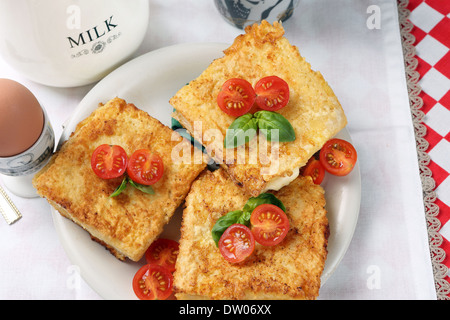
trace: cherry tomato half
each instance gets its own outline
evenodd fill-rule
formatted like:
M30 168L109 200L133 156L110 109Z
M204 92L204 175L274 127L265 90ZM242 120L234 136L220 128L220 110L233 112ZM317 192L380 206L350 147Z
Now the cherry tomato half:
M330 140L325 143L320 152L320 161L325 170L332 174L339 176L344 176L350 173L353 169L357 160L357 153L355 149L352 144L344 140L335 138Z
M141 149L134 152L130 157L128 161L127 173L132 180L140 184L146 185L150 185L154 184L162 178L164 170L164 165L162 160L160 156L151 152L150 150L146 149Z
M217 102L222 111L232 116L237 117L241 116L249 112L253 105L255 100L255 93L253 88L251 84L247 81L243 79L237 78L233 78L228 80L223 84L221 89L217 97Z
M256 98L255 102L261 109L271 111L275 111L280 109L286 106L289 100L290 93L289 92L289 86L286 81L276 76L269 76L261 79L256 83L255 88Z
M320 161L312 157L305 166L302 170L302 175L305 176L310 176L315 184L321 184L325 176L325 170Z
M165 268L161 266L157 265L147 264L140 268L135 275L132 282L133 291L140 300L164 300L168 298L171 294L173 290L173 277L172 273Z
M95 174L99 177L103 179L110 179L119 177L123 175L126 171L128 158L125 150L121 147L117 145L112 145L104 144L97 147L94 151L91 158L91 166Z
M272 246L280 243L286 236L289 230L290 226L287 216L283 210L277 206L270 204L262 204L254 209L251 215L250 222L252 226L251 230L254 236L255 241L265 246Z
M246 226L242 224L233 224L228 227L222 235L220 239L218 244L220 252L225 259L226 260L231 263L238 263L243 261L253 253L255 246L255 240L253 235L250 229Z
M145 254L146 260L148 264L156 264L166 268L168 271L173 272L175 271L175 265L179 250L179 244L175 240L159 238L151 244Z

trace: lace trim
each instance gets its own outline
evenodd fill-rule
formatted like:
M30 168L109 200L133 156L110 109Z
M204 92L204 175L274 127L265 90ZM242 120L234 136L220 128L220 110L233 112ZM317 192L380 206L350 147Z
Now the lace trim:
M436 198L435 187L435 182L432 176L432 173L428 166L430 162L430 158L426 151L430 145L424 137L427 130L425 126L422 122L424 114L421 110L424 101L419 96L421 88L418 83L420 75L416 70L418 62L415 56L415 46L414 48L415 37L410 33L414 25L408 19L410 12L407 8L409 0L398 0L398 8L400 27L402 39L408 90L413 121L415 132L420 173L423 189L424 201L431 257L436 291L438 300L450 300L450 285L445 278L449 269L442 263L446 256L445 251L440 247L443 241L442 235L439 232L441 224L437 217L439 213L439 208L435 203Z

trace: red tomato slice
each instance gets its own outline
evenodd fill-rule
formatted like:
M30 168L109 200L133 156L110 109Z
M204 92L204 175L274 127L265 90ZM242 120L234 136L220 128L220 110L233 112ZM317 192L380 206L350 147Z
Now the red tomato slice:
M302 175L305 176L310 176L315 184L321 184L324 178L325 174L325 170L320 161L312 157L308 162L304 168L302 170Z
M233 78L228 80L223 84L221 89L217 97L217 102L222 111L232 116L237 117L241 116L249 112L253 105L255 100L255 93L253 88L251 84L247 81L243 79Z
M275 111L280 109L286 106L289 100L290 93L289 92L289 86L286 81L276 76L269 76L263 78L256 83L255 88L256 98L255 103L262 109L270 111Z
M277 206L270 204L262 204L254 209L251 215L250 222L252 226L251 230L255 238L255 241L265 246L272 246L280 243L286 236L289 230L290 226L287 216L283 210Z
M164 300L168 298L171 294L173 290L173 277L172 273L162 266L156 265L147 264L140 268L135 275L132 282L133 290L138 298L141 300Z
M159 238L151 244L145 255L148 264L155 264L160 265L168 270L168 271L173 272L175 271L175 265L179 250L179 244L175 240Z
M164 170L164 165L162 160L160 156L156 154L151 153L151 151L146 149L141 149L134 152L129 159L128 163L127 172L130 178L134 181L140 184L146 185L150 185L154 184L162 178Z
M121 147L117 145L112 145L104 144L97 147L94 151L91 158L91 166L93 170L96 175L103 179L110 179L119 177L123 175L126 171L128 158L125 150Z
M325 170L331 173L338 176L344 176L350 173L353 169L357 160L357 153L355 149L352 144L344 140L335 138L330 140L325 143L320 152L320 161Z
M250 229L246 226L242 224L233 224L227 228L221 237L218 244L219 250L222 255L228 262L233 263L238 263L243 261L253 253L255 246L255 242L254 237Z

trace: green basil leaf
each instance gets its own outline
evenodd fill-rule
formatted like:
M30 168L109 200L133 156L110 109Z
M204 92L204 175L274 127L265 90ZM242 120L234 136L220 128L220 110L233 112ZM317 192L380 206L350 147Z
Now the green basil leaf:
M247 202L242 210L238 210L229 212L225 215L218 219L211 231L213 239L217 247L220 238L227 228L233 224L239 223L249 227L251 214L256 207L262 204L266 204L266 203L275 205L279 207L284 211L286 211L286 209L282 202L274 195L270 193L263 193L256 197L251 197Z
M280 114L275 112L262 110L255 113L254 115L256 119L258 127L265 136L268 141L272 141L272 134L274 134L273 130L278 130L278 142L288 142L296 140L295 132L292 126L288 120Z
M146 185L140 184L130 179L129 180L130 184L137 189L147 194L155 194L154 190L153 189L150 185Z
M246 213L241 210L236 210L238 211L233 211L229 212L225 215L218 219L211 231L213 239L217 247L221 236L227 228L233 224L238 223L244 224L244 225L248 226L250 221L250 214Z
M128 177L126 176L125 175L121 183L109 197L115 197L122 193L123 189L124 191L126 187L128 182Z
M243 209L244 212L248 212L251 214L256 207L263 204L271 204L275 205L279 207L286 213L286 209L283 203L274 195L270 193L263 193L256 197L252 197L248 200Z
M246 212L244 211L237 221L236 223L241 224L248 226L249 226L250 218L251 216L251 212Z
M256 121L252 114L248 113L235 119L228 129L224 141L224 148L234 148L247 143L255 136L258 128Z

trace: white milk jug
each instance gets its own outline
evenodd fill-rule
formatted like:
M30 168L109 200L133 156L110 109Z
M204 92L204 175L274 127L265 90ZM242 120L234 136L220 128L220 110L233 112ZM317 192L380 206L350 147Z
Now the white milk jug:
M126 61L138 49L146 34L149 20L149 5L148 0L36 0L0 0L0 56L15 70L34 81L46 85L58 87L71 87L89 84L99 80L115 68Z

